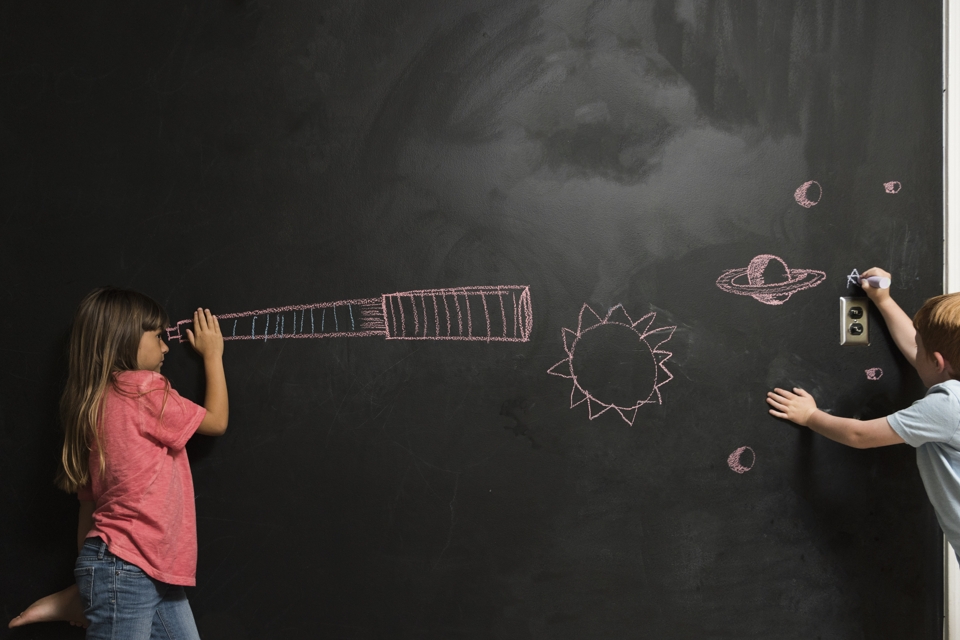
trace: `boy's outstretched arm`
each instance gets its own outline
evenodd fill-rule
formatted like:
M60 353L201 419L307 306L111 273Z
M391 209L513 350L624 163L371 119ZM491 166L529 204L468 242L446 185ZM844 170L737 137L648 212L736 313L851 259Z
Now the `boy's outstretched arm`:
M916 366L917 349L915 328L911 319L892 298L889 289L881 289L872 286L864 279L871 276L878 276L892 279L891 274L875 266L861 274L861 287L883 316L886 324L897 346L912 366Z
M789 420L799 425L804 426L834 441L860 449L871 448L903 443L904 441L890 426L885 417L865 421L849 418L836 417L817 409L814 398L802 389L794 388L793 392L778 388L768 393L767 402L771 407L769 413L776 417Z

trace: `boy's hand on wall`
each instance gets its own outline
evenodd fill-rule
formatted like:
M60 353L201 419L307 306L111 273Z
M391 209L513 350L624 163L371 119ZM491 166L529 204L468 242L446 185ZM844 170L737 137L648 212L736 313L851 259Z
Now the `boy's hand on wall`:
M868 297L872 300L874 304L879 306L880 303L890 298L890 288L883 289L871 286L865 279L872 276L877 276L887 278L892 281L892 276L889 272L876 267L869 269L860 275L861 281L860 286Z
M812 396L801 388L794 388L793 392L777 388L767 394L767 402L772 408L768 411L773 416L789 420L801 426L807 426L811 415L817 410L816 402Z

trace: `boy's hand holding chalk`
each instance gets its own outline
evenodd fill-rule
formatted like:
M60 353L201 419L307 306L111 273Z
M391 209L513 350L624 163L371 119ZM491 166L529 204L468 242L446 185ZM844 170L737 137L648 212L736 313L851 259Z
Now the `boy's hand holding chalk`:
M863 282L868 283L872 287L880 289L886 289L890 287L891 282L889 278L879 276L861 277L861 287Z
M864 272L860 277L860 286L868 297L877 305L890 298L890 289L892 278L890 273L879 268L875 267Z

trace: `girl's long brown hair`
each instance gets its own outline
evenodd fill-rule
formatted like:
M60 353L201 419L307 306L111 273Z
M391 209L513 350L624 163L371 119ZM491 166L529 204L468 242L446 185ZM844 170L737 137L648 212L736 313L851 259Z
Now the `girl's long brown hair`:
M56 484L67 492L75 492L90 481L89 459L92 445L97 444L101 472L105 469L105 459L98 427L104 395L108 385L116 385L115 373L138 369L137 355L142 333L165 328L169 323L168 316L159 304L145 295L129 290L106 287L94 290L81 301L74 320L69 343L69 370L67 383L60 402L61 421L64 431L62 465Z

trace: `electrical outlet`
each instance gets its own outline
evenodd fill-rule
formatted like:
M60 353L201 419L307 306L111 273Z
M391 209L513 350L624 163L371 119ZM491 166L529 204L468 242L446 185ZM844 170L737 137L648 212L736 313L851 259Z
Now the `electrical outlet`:
M869 298L863 297L840 297L840 326L841 332L840 345L869 345L869 335L868 312Z

